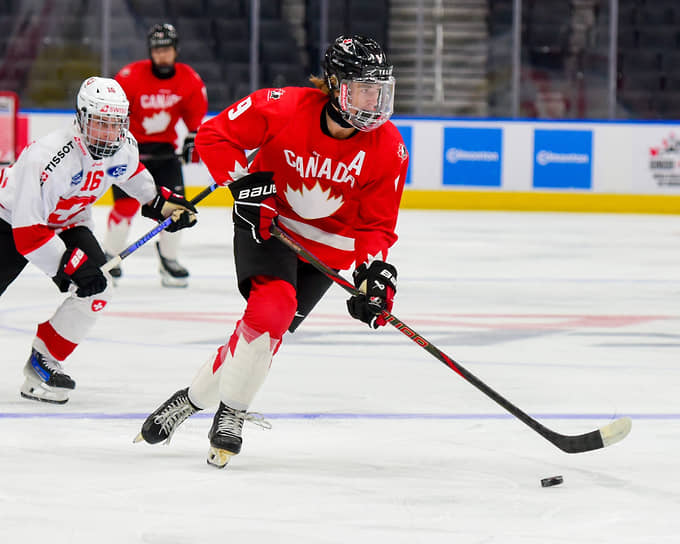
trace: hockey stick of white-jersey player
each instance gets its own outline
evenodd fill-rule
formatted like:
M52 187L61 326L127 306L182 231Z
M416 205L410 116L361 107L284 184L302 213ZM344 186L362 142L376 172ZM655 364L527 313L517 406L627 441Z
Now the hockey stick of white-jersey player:
M502 396L396 317L387 311L383 311L382 316L386 321L486 395L536 432L566 453L579 453L598 449L609 446L622 440L629 434L633 421L628 417L619 418L596 430L580 435L563 435L546 427ZM352 284L279 229L277 225L272 225L271 234L297 254L306 260L352 295L363 294Z
M118 254L105 263L101 268L104 273L119 265L121 261L133 253L147 242L169 226L173 220L173 216L171 215L163 221L159 223L153 228ZM192 199L190 201L191 204L196 204L208 196L219 186L216 182L204 189Z

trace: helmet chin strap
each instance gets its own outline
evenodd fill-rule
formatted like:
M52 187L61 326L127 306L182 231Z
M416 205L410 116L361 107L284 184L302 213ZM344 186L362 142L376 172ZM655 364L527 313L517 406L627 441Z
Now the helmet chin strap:
M329 116L333 121L339 125L344 128L353 128L353 125L346 121L337 107L331 99L326 105L325 109Z

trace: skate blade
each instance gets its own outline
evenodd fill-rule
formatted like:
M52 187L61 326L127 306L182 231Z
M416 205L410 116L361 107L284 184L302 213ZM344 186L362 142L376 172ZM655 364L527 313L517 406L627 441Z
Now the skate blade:
M21 390L20 394L22 397L27 399L46 403L62 405L67 403L69 399L67 397L64 399L53 399L32 395Z
M161 282L162 287L174 289L175 288L184 288L188 287L188 281L181 281L181 282L162 279Z
M168 288L184 288L188 287L189 282L188 277L180 278L176 278L165 272L161 270L160 277L162 286Z
M162 442L163 444L167 446L170 442L171 436L169 436L164 440L162 440L158 442L150 442L145 439L142 434L142 432L139 432L133 440L133 444L141 442L146 442L152 445L154 445Z
M227 450L216 448L211 446L207 458L207 463L218 468L224 468L235 454Z

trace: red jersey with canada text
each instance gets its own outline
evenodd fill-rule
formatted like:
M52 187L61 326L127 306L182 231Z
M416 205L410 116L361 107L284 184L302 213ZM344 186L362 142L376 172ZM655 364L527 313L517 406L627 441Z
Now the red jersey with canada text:
M371 132L356 132L352 137L342 140L329 136L321 130L321 117L329 96L316 89L296 87L278 89L261 89L244 98L201 126L196 139L197 150L217 183L228 183L248 173L244 150L260 148L249 170L274 172L279 226L333 268L342 269L376 258L386 260L388 251L397 239L395 227L408 164L408 154L398 129L390 121Z
M190 132L195 132L206 114L208 105L205 86L199 75L189 66L183 63L175 62L175 73L171 78L162 79L154 76L150 59L133 62L123 67L115 77L124 90L130 103L130 130L140 144L161 142L174 144L177 138L176 127L177 122L181 117Z

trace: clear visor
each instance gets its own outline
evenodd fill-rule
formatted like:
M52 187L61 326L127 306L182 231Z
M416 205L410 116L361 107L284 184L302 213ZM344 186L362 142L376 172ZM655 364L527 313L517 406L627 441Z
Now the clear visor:
M87 114L82 111L78 113L78 119L81 131L86 144L93 157L97 159L112 156L121 146L127 134L129 123L129 117L107 115Z
M385 80L365 79L344 80L340 81L338 102L343 115L349 123L359 130L366 131L374 130L391 118L393 110L395 80L391 76Z

